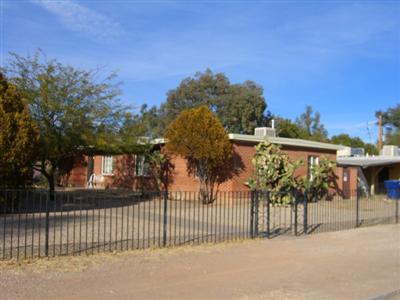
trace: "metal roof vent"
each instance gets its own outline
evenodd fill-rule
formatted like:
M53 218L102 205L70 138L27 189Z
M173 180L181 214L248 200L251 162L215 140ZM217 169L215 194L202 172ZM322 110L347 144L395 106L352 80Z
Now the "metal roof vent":
M349 147L345 147L342 149L337 151L337 156L340 157L360 157L365 156L365 152L363 148L355 148Z
M268 127L256 127L254 131L254 135L259 138L274 137L276 136L276 132L274 128Z
M385 156L399 156L399 148L398 146L390 145L385 145L380 152L380 155Z

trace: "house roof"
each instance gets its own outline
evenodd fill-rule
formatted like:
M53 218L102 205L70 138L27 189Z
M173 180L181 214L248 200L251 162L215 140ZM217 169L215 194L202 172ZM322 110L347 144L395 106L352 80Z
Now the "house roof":
M326 143L312 141L299 139L290 138L274 137L269 137L267 138L271 143L290 146L318 149L331 150L337 151L344 148L343 146ZM256 144L266 140L265 138L257 137L253 135L237 134L227 134L230 140L246 142L251 142ZM157 144L165 144L167 139L162 138L152 139L151 143L156 145Z
M340 145L336 145L328 143L317 142L308 140L290 138L276 137L269 137L266 139L272 143L289 146L293 146L307 148L319 149L330 150L334 150L336 151L344 148ZM259 143L265 140L265 138L259 137L253 135L235 134L229 134L229 139L232 140L247 142Z
M337 157L337 161L339 165L352 166L357 166L365 168L369 167L390 165L400 163L400 156L371 156L369 157L363 156L361 157Z

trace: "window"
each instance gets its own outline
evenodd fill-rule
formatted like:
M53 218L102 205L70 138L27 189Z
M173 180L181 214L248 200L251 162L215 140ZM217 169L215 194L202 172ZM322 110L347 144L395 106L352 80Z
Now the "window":
M311 180L313 180L313 176L312 171L314 167L315 166L319 164L319 160L318 156L309 156L308 159L308 178Z
M149 164L145 156L143 155L136 155L135 174L137 176L145 176L149 175Z
M102 174L105 175L112 175L113 173L113 157L111 156L103 156L102 159Z

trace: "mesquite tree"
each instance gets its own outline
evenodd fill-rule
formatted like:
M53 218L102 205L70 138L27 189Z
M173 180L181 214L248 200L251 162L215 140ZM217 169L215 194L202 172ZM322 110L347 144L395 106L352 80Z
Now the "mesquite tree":
M10 80L16 86L27 101L31 115L39 131L38 145L36 149L38 155L36 167L48 181L50 200L54 199L55 179L57 172L61 171L65 166L72 167L71 163L84 154L85 150L106 147L112 143L112 138L117 135L120 119L118 118L119 106L117 97L119 93L118 86L113 83L113 75L101 81L97 80L98 72L78 69L61 63L56 60L48 60L42 52L38 51L34 56L23 57L16 54L11 54L11 61L5 69Z

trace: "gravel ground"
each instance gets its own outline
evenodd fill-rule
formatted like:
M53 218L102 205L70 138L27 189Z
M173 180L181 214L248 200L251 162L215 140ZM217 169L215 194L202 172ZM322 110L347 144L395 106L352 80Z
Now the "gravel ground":
M400 225L383 225L344 231L304 236L297 238L264 239L214 245L188 246L153 250L135 251L79 257L61 257L23 262L0 262L0 287L2 299L319 299L400 299Z

